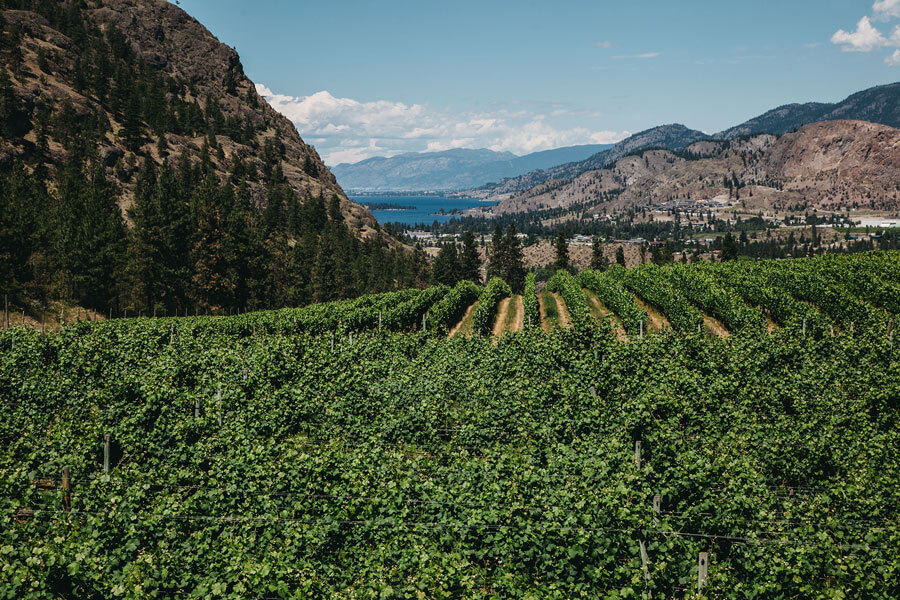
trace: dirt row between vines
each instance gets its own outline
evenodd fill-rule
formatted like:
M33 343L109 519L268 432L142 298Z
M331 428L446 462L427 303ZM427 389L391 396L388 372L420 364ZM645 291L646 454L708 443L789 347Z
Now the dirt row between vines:
M493 330L493 335L499 337L503 335L511 301L511 298L507 297L500 301L495 319L495 322Z
M583 292L588 301L589 307L594 317L598 322L609 316L611 325L612 324L617 341L622 342L627 342L628 338L627 334L618 316L611 311L603 304L595 293L584 288Z
M468 333L471 333L471 326L473 319L473 315L478 303L474 302L467 310L459 322L449 330L449 337L453 337L459 334L464 329L464 325L467 324L469 329Z

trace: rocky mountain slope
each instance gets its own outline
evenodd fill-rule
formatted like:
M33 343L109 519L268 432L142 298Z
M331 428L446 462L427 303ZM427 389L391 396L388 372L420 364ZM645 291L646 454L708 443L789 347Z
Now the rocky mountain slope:
M620 159L607 168L588 171L570 180L550 181L501 202L489 211L498 214L571 207L579 213L613 213L638 206L676 201L698 202L732 197L759 209L819 209L844 211L852 207L892 211L900 210L900 129L861 121L828 121L808 125L795 132L778 137L766 134L732 140L700 141L677 153L667 150L646 150Z
M854 94L842 101L834 104L822 103L789 104L767 112L742 124L712 136L717 139L728 139L760 133L782 134L794 131L805 125L820 121L843 120L861 120L900 128L900 82L871 88Z
M348 200L336 180L313 148L302 140L289 120L271 108L258 94L244 72L238 55L180 8L163 0L90 0L40 8L30 0L7 0L2 15L11 56L6 82L1 82L5 125L0 142L0 162L23 161L31 169L45 169L52 173L65 163L72 149L67 129L91 127L98 134L94 152L104 163L123 210L128 208L134 195L136 166L147 157L158 164L184 156L193 162L209 159L221 181L237 169L249 174L249 191L258 204L264 203L266 186L273 172L288 182L301 197L338 195L346 223L362 237L376 236L377 224L369 212ZM107 76L116 83L106 86Z
M664 148L672 150L680 150L697 141L708 138L703 132L696 131L679 124L671 124L657 127L637 133L607 149L592 155L584 160L562 164L554 167L529 172L517 177L504 179L471 192L474 196L486 199L497 200L522 193L548 181L574 178L587 171L604 168L630 153L647 148Z
M504 178L517 176L532 170L546 168L573 161L581 160L609 147L609 145L582 145L555 149L518 156L509 152L497 152L485 149L454 149L440 152L408 153L389 158L377 157L352 164L340 164L331 169L345 189L359 191L443 191L467 189Z

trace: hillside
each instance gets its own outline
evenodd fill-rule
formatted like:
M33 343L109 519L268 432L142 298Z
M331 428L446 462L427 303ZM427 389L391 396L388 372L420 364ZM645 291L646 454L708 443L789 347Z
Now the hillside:
M900 128L900 82L876 87L858 92L837 103L818 103L790 104L769 111L744 123L714 135L715 139L728 139L760 133L781 134L794 131L805 125L821 121L844 120L861 120Z
M656 127L633 135L607 149L594 154L583 160L563 164L541 170L535 170L517 177L506 179L482 187L471 192L474 196L486 199L497 200L521 193L547 181L573 178L587 171L604 168L630 153L646 148L664 148L672 150L680 150L692 143L707 138L702 132L691 130L679 124Z
M420 284L427 265L382 229L368 211L348 199L314 149L302 140L293 125L258 96L254 84L244 75L239 56L180 8L163 0L65 0L3 0L0 22L0 210L0 290L31 311L57 299L104 312L113 309L152 312L208 311L222 313L257 307L295 305L323 298L332 299Z
M340 164L331 169L344 188L355 191L452 191L470 188L501 179L522 174L534 169L543 169L576 160L581 160L608 147L608 145L586 145L561 148L517 156L509 152L496 152L485 149L456 149L440 152L408 153L389 158L376 157L352 164Z
M571 180L551 181L505 200L491 210L495 215L580 205L579 210L611 213L646 204L657 204L674 200L705 200L729 197L737 180L737 195L744 204L763 210L779 210L789 208L839 210L859 207L891 212L900 209L900 129L860 121L830 121L808 125L795 132L778 137L766 134L727 141L704 141L689 145L682 154L664 150L650 150L624 157L608 168L588 171Z
M349 201L314 149L303 141L290 121L266 104L244 73L238 54L215 38L207 29L174 4L161 0L93 0L83 9L67 8L56 27L41 13L29 10L3 10L9 45L17 48L10 58L8 80L4 85L4 108L10 123L0 140L0 163L8 165L15 159L26 161L30 168L45 167L52 173L67 160L71 150L71 128L90 127L94 132L95 153L105 166L123 210L130 206L134 196L136 167L146 156L160 165L165 157L178 157L185 153L197 161L206 142L214 172L223 181L239 159L244 169L257 174L245 180L257 205L265 204L266 174L277 168L299 196L339 196L348 224L362 236L373 235L377 223L365 209ZM6 5L30 8L30 1L10 1ZM91 29L105 33L105 39L98 38Z

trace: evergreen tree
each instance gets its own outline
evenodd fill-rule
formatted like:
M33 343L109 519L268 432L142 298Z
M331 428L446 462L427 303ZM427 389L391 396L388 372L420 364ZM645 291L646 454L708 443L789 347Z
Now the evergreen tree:
M490 279L494 277L498 277L505 278L506 267L505 262L507 253L505 244L506 240L501 225L496 224L491 240L491 244L488 256L487 278Z
M311 274L311 281L313 293L313 301L318 302L324 302L336 299L341 295L336 275L337 267L337 257L338 245L335 236L331 234L330 229L320 237Z
M461 278L461 271L455 242L450 242L440 249L432 267L432 283L437 284L455 285Z
M55 224L58 228L54 252L57 267L56 288L62 295L73 299L87 307L103 310L115 300L125 247L126 234L120 210L114 199L112 185L106 178L103 167L95 164L88 173L79 156L74 156L63 172Z
M198 240L194 246L192 255L194 260L193 295L198 306L212 313L221 313L227 307L232 305L233 293L236 286L229 278L228 261L226 256L221 208L211 203L204 203L200 208L200 217L198 223Z
M592 243L592 247L591 268L598 271L606 271L609 267L609 262L603 252L603 247L599 237L595 236Z
M621 245L617 247L615 254L616 263L624 267L626 266L626 264L623 247Z
M730 261L734 261L738 259L738 247L732 234L729 231L724 237L722 241L721 260L723 262Z
M505 258L503 262L505 267L504 278L514 293L521 293L524 289L526 271L524 265L524 260L522 251L515 226L510 224L507 231L506 238L504 242L504 250Z
M476 243L474 234L470 230L465 232L462 239L463 243L463 249L460 255L460 279L472 281L476 283L481 283L481 271L482 261Z
M569 270L569 266L568 243L565 231L561 229L558 233L554 242L555 254L554 268L557 270Z

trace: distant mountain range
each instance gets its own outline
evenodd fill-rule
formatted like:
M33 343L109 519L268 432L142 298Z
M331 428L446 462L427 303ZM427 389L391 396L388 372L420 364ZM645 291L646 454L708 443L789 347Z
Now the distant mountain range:
M518 156L509 152L498 152L485 149L454 149L440 152L408 153L388 158L376 157L352 164L339 164L331 169L343 189L357 191L446 191L472 188L503 179L517 176L534 170L547 169L560 164L580 161L606 149L612 145L580 145L544 151Z
M678 153L664 149L648 149L630 154L603 168L586 171L574 178L549 180L522 193L505 198L496 205L473 210L469 213L494 216L548 209L571 209L571 213L561 218L580 218L585 214L614 213L650 203L655 205L679 203L686 207L714 199L734 198L735 186L741 205L752 212L774 210L836 210L841 212L855 208L895 212L900 206L900 129L858 120L814 122L785 135L759 134L725 140L700 140Z
M900 82L868 89L854 94L839 103L811 103L786 105L767 112L742 124L711 136L681 125L663 125L636 134L605 150L583 160L543 170L537 170L482 186L470 194L486 199L498 200L525 193L550 180L571 180L586 172L611 166L628 154L652 148L679 151L695 142L707 139L726 140L762 133L780 135L795 131L805 125L822 121L845 120L860 120L900 128Z

